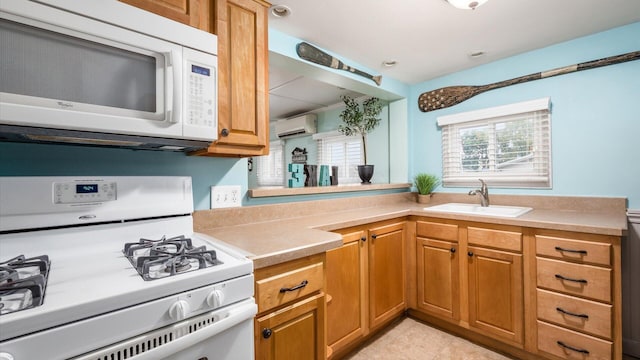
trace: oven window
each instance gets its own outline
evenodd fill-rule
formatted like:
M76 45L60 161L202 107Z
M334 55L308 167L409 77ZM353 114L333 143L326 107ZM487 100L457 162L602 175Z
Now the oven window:
M156 58L122 49L29 26L2 19L0 23L0 41L2 48L0 67L0 92L95 105L156 113Z

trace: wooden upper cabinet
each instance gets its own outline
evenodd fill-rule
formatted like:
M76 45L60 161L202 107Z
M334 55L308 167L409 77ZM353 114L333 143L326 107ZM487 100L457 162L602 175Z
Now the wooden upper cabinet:
M209 32L213 32L213 20L212 16L213 0L118 0L120 1L162 16Z
M215 29L218 39L218 139L210 145L208 149L196 152L195 155L230 156L251 156L268 154L269 127L268 122L268 39L267 19L269 3L258 0L218 0L215 5L216 21Z

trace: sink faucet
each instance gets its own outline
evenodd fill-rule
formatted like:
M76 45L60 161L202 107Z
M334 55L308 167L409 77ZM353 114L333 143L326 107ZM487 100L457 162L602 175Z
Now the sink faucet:
M490 202L489 199L489 195L488 188L485 182L481 179L478 180L481 182L481 188L476 190L472 190L467 194L472 195L480 195L481 206L484 207L488 207Z

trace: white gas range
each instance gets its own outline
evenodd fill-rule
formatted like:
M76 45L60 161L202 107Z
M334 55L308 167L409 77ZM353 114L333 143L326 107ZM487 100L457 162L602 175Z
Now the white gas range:
M252 263L238 250L207 236L193 232L191 179L187 177L2 177L0 181L0 321L0 359L108 359L215 359L253 359L253 317L256 312L253 290ZM41 261L29 262L33 257L40 257Z

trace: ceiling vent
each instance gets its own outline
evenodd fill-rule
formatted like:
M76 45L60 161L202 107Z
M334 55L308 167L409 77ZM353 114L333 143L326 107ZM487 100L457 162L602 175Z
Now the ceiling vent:
M308 114L290 119L280 120L275 123L275 132L279 138L288 138L308 135L316 133L316 114Z

